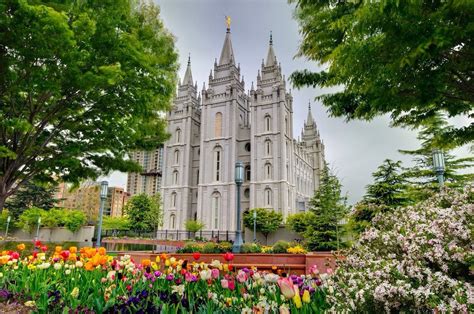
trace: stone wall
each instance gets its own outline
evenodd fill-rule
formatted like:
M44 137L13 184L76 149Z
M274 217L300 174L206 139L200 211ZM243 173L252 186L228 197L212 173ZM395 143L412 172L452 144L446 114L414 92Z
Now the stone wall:
M94 235L95 226L85 226L81 228L81 229L74 233L64 227L50 228L40 228L39 233L39 240L45 242L78 242L92 245L92 239ZM11 236L21 241L32 241L36 236L36 231L29 233L22 230L15 230Z

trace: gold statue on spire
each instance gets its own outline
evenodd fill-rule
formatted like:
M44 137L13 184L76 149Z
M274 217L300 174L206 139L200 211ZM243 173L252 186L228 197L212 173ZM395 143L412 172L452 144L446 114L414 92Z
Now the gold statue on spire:
M231 21L231 17L229 16L225 16L226 21L227 29L230 29Z

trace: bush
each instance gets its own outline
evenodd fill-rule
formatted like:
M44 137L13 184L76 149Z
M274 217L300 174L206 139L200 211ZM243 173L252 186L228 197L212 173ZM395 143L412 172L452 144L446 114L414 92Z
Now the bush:
M288 248L292 247L291 246L289 242L283 240L279 240L273 245L272 250L273 253L287 253Z
M103 222L102 226L103 230L130 230L130 222L128 218L126 217L116 217L104 216L103 218Z
M199 231L203 229L205 226L206 225L202 222L198 220L187 220L185 223L185 227L186 231L194 233Z
M16 226L28 232L33 232L36 227L37 229L38 222L38 218L41 217L41 226L50 228L59 227L65 227L72 232L75 232L87 223L86 215L81 211L75 210L53 209L46 211L39 208L33 207L24 211L19 217Z
M209 243L205 243L202 248L202 253L219 253L220 251L218 246L219 245L213 242L207 242Z
M185 244L184 247L177 250L177 253L187 253L202 252L202 245L200 245L194 242L189 242Z
M352 312L355 308L359 312L420 312L466 313L474 310L472 298L474 290L470 282L473 261L472 242L472 231L474 227L474 205L472 201L474 190L472 186L463 193L447 190L413 207L400 208L385 214L379 214L374 217L371 228L365 231L353 248L343 254L347 257L339 263L339 267L329 281L333 286L328 297L332 305L332 312Z
M260 253L262 252L262 248L259 244L255 243L244 243L241 248L241 252L244 253Z

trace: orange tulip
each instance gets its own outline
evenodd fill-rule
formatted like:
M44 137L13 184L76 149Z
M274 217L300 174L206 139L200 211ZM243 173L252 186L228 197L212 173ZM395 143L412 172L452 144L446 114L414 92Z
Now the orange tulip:
M25 244L22 243L17 245L17 250L22 251L25 249Z
M284 295L286 299L290 299L294 297L295 296L295 292L293 283L292 283L291 279L287 278L281 278L279 279L278 280L278 284L280 288L282 295Z
M98 250L98 253L101 255L106 255L106 249L104 247L100 247Z
M85 269L89 271L93 270L94 268L94 267L93 263L89 261L89 263L88 261L85 265Z
M69 248L70 253L73 254L77 253L77 247L73 246Z
M62 250L62 247L60 246L56 246L55 249L55 253L59 254Z
M151 260L149 259L143 259L141 263L143 266L143 267L147 267L151 265Z

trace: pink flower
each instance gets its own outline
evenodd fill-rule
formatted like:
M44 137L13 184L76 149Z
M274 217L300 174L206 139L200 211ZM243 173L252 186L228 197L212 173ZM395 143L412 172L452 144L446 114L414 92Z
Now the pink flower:
M211 276L213 279L217 279L219 276L219 269L215 268L211 270Z
M222 288L227 289L229 288L229 281L225 279L223 279L222 278L221 283Z
M237 281L239 281L241 283L245 282L246 280L247 282L248 277L247 273L241 270L239 270L237 275L236 277Z
M333 273L333 272L332 268L327 268L326 272L328 273L326 274L330 274L329 275Z
M235 288L235 282L232 280L228 282L228 287L230 290L234 290Z
M309 273L313 275L317 275L319 274L319 270L316 264L312 266L311 266L309 270Z
M293 285L292 280L288 278L280 278L278 281L278 285L279 285L282 295L285 296L286 299L292 299L295 294L295 293Z

